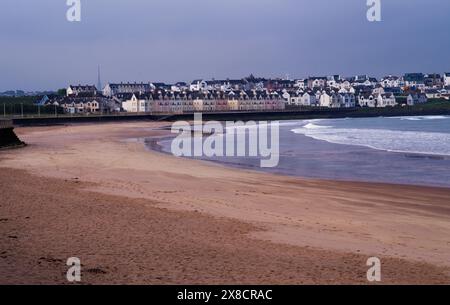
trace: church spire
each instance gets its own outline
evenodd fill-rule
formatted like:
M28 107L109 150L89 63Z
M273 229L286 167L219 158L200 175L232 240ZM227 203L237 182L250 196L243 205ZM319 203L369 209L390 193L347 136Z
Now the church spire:
M98 65L98 76L97 85L97 89L98 91L102 91L101 77L100 70L100 65Z

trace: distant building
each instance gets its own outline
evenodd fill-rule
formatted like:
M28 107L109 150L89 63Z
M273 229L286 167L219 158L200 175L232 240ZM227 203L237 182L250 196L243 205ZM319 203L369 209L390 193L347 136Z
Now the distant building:
M330 93L324 90L319 93L319 105L322 107L327 107L331 108L333 103L332 96ZM317 94L316 95L317 97Z
M383 77L381 80L380 85L385 88L386 88L400 87L400 78L396 76L388 75L390 76Z
M208 86L208 83L205 81L201 79L197 79L197 80L192 81L190 85L190 90L193 91L200 91L207 90Z
M66 113L74 114L93 113L99 113L101 110L101 106L100 102L96 99L71 99L69 98L59 102L59 106L63 108Z
M425 95L426 95L428 99L433 98L441 98L442 94L442 91L437 89L426 89L425 91Z
M311 89L316 88L325 88L327 84L328 78L326 77L309 77L307 81L307 87Z
M413 106L413 105L426 103L428 100L425 94L410 93L407 98L407 105L409 106Z
M384 90L385 93L393 93L395 95L400 95L404 92L403 91L400 87L385 87Z
M377 107L380 108L389 107L393 107L397 105L396 97L391 93L381 94L375 94L363 93L365 94L361 94L358 98L358 103L360 107L366 107L373 108Z
M306 81L303 79L297 79L299 80L295 80L294 87L300 89L306 89L307 85L307 81Z
M356 99L354 94L348 93L339 93L340 97L340 99L341 107L348 108L352 108L356 107Z
M82 94L87 95L93 95L97 92L97 88L95 86L91 85L71 85L67 88L66 93L66 95L69 96L77 96Z
M310 91L306 91L301 97L301 105L304 106L316 106L317 104L316 96Z
M122 109L127 112L138 113L147 113L151 111L151 107L149 95L136 93L132 94L131 98L126 100L122 103Z
M329 76L327 77L327 81L326 83L327 87L331 88L335 88L339 89L341 88L341 84L342 80L340 75L332 75L334 76Z
M103 95L98 92L95 86L86 85L70 86L67 90L67 99L57 96L53 98L42 96L48 93L40 93L39 104L61 103L68 112L77 113L102 111L113 111L169 113L180 113L197 111L206 112L235 111L254 111L283 110L285 105L300 106L318 106L330 108L351 108L357 105L364 107L394 107L397 103L413 105L427 102L428 98L449 98L450 92L450 73L438 74L409 73L401 77L391 75L383 77L380 81L368 75L360 75L346 78L336 75L325 77L312 77L294 80L278 78L272 79L258 78L252 75L241 79L206 80L202 79L193 80L190 84L179 82L174 84L156 83L109 83L104 87Z
M167 84L160 82L153 82L155 83L150 83L150 88L151 90L160 89L167 90L171 90L172 86L172 85Z
M442 87L443 83L443 80L440 74L429 74L425 76L424 80L424 84L426 88L438 88Z
M444 73L444 86L446 87L450 86L450 73Z
M376 102L376 107L382 108L387 107L393 107L397 106L396 97L391 93L382 93L384 94L379 94L376 96L377 104Z
M372 91L373 94L384 94L385 92L384 86L383 88L381 85L377 85Z
M296 82L292 80L280 79L271 79L265 81L264 86L267 90L272 91L282 90L285 89L289 90L290 89L294 89L296 84Z
M403 78L406 87L417 87L424 86L425 77L423 73L406 73Z
M43 106L47 104L50 100L49 96L47 95L43 95L45 96L39 97L39 98L35 103L36 105Z
M349 80L345 80L340 82L340 88L343 89L350 90L354 90L354 89L350 81ZM354 93L356 92L351 92Z
M174 92L179 92L184 91L190 88L189 87L185 82L177 82L177 83L170 86L170 90Z
M149 83L109 83L104 87L103 92L103 94L108 97L111 97L121 93L148 93L151 91L151 87Z
M350 79L351 85L355 87L373 87L377 85L378 83L377 79L366 75L360 75Z

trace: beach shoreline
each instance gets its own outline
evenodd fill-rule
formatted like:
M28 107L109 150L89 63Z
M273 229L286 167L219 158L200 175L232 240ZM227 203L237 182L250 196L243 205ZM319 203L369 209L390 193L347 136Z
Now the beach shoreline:
M168 131L160 128L168 123L131 122L117 123L18 128L17 133L29 146L21 150L0 152L2 192L8 194L6 202L0 206L8 220L1 224L4 252L1 269L7 271L0 281L6 283L64 283L64 278L56 278L66 264L57 265L70 251L69 243L61 241L65 238L75 238L75 248L93 259L91 269L102 266L106 273L88 274L88 282L95 283L282 283L286 284L313 283L367 283L365 260L372 256L381 257L385 273L385 283L448 283L450 279L450 243L447 238L450 227L450 190L445 188L304 179L212 165L202 161L182 159L146 149L144 143L126 140L167 135ZM49 230L21 239L49 219L37 210L54 211L52 228L61 230L59 238L52 239ZM56 261L46 265L33 266L33 257L39 256L39 247L30 247L33 243L41 246L45 240L49 244L47 252L55 251ZM82 208L69 213L95 219L103 224L100 231L88 221L67 221L63 213L78 205ZM35 214L31 224L16 227L13 221L28 213ZM128 224L136 236L135 246L126 241ZM24 271L27 266L41 270L40 276L28 276ZM112 258L102 251L96 253L97 246L107 252L112 249L123 261ZM43 194L37 191L44 185L60 193ZM25 199L42 197L38 208ZM170 253L181 253L185 247L191 250L182 257L171 257ZM153 238L153 230L172 244ZM160 268L150 262L156 257L165 266ZM181 243L181 239L194 241L195 247ZM150 269L164 275L152 279ZM112 271L122 274L122 278L110 278ZM243 257L257 255L253 263ZM165 219L172 231L164 232ZM116 223L118 212L121 216L120 229ZM134 265L132 254L142 260ZM21 184L21 179L29 182L26 188ZM263 265L269 265L273 270L268 272ZM126 264L133 265L127 273ZM208 263L215 266L213 271L208 267ZM163 248L159 253L151 248ZM154 219L157 213L163 220ZM138 244L147 251L139 251ZM88 216L84 209L92 210ZM71 226L72 232L63 229ZM124 241L128 248L119 245ZM177 227L179 221L186 225ZM244 268L243 261L250 267ZM222 251L228 255L218 255ZM10 189L19 190L17 194Z
M356 119L344 119L340 120L313 120L284 122L279 124L279 161L277 166L266 168L260 166L261 158L256 157L216 156L187 157L185 158L206 161L210 164L226 166L232 168L267 173L304 179L353 182L383 183L388 184L426 186L450 188L448 171L445 170L450 167L450 155L442 151L443 145L439 154L429 147L437 147L442 143L447 143L446 138L440 139L439 143L428 141L427 152L420 152L409 149L411 145L417 147L421 145L407 141L409 148L402 151L393 149L392 144L384 147L378 147L380 139L388 142L385 137L372 138L372 145L358 143L355 139L355 135L350 135L344 130L338 128L334 129L329 126L317 127L326 134L333 130L337 133L342 132L340 137L346 139L345 143L335 142L312 135L303 134L309 125L320 123L332 125L336 122L349 122L348 125L355 124L362 124ZM145 139L145 143L150 149L172 155L171 145L175 135L171 134L166 137L150 138ZM393 142L399 142L404 131L396 131L396 133L388 135ZM212 139L222 142L222 134L211 139L209 134L204 134L203 140ZM417 135L418 139L426 135L430 138L430 134ZM376 130L380 134L386 132L385 130ZM411 117L411 119L419 120L419 117ZM387 124L392 124L393 120L388 120ZM431 121L431 117L427 117L427 121ZM239 142L235 140L235 146Z

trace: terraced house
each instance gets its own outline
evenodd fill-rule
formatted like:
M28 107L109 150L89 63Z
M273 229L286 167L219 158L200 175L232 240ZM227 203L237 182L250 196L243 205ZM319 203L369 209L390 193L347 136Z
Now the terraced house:
M412 106L418 104L422 104L427 102L428 100L427 96L424 94L419 94L415 93L413 94L409 94L407 98L407 105Z
M272 79L258 78L252 75L241 79L208 80L202 79L196 79L190 83L180 82L172 84L145 82L108 83L100 93L95 86L87 85L72 85L67 88L67 96L79 100L62 101L67 112L74 113L101 112L105 109L109 111L121 111L137 113L186 113L195 112L253 111L284 110L287 104L292 109L299 107L349 108L358 107L394 107L398 105L397 100L401 100L401 104L413 105L428 102L427 97L431 99L440 98L449 100L450 92L450 73L433 73L429 74L419 73L408 73L401 77L391 75L384 77L379 81L375 78L368 75L359 75L347 78L335 75L294 80L277 78ZM62 102L57 98L49 98L41 102L52 104ZM86 102L80 98L90 98L90 102Z
M444 86L446 87L450 87L450 72L446 73L444 73L443 82L444 82Z
M150 83L109 83L104 87L103 91L103 95L110 97L120 93L134 93L138 92L143 93L148 93L151 91L151 87Z
M131 98L126 100L122 103L122 107L126 112L141 113L146 113L151 112L150 94L146 94L134 93L135 94L131 94Z
M390 93L385 93L381 94L378 93L374 94L361 94L358 98L358 103L360 107L378 108L391 107L397 106L396 98L395 98L394 94Z
M161 90L153 91L149 94L126 94L118 95L123 98L122 107L123 111L139 113L139 112L170 113L210 112L233 111L257 111L280 110L285 109L285 103L281 96L278 92L272 92L252 90L248 91L239 90L231 91L227 93L222 91L189 91L177 92Z
M73 114L88 113L99 113L101 109L100 103L97 99L93 98L83 98L79 99L69 98L61 101L59 104L64 110L67 113Z

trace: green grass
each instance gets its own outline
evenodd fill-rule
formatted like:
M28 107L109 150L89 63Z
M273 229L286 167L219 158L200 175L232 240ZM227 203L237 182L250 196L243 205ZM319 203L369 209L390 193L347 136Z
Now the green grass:
M25 96L23 97L0 97L0 117L7 116L5 117L22 115L22 109L24 115L37 115L38 113L43 114L55 114L55 107L50 105L50 106L40 106L35 105L35 102L39 101L41 97L39 96ZM58 106L57 111L60 115L64 111Z
M414 106L414 107L426 109L450 109L450 100L440 99L429 99L429 102L425 104L421 105L418 105Z
M11 104L21 104L32 105L32 104L40 99L40 97L36 96L26 96L24 97L0 97L0 106L2 106L4 104L10 105Z

